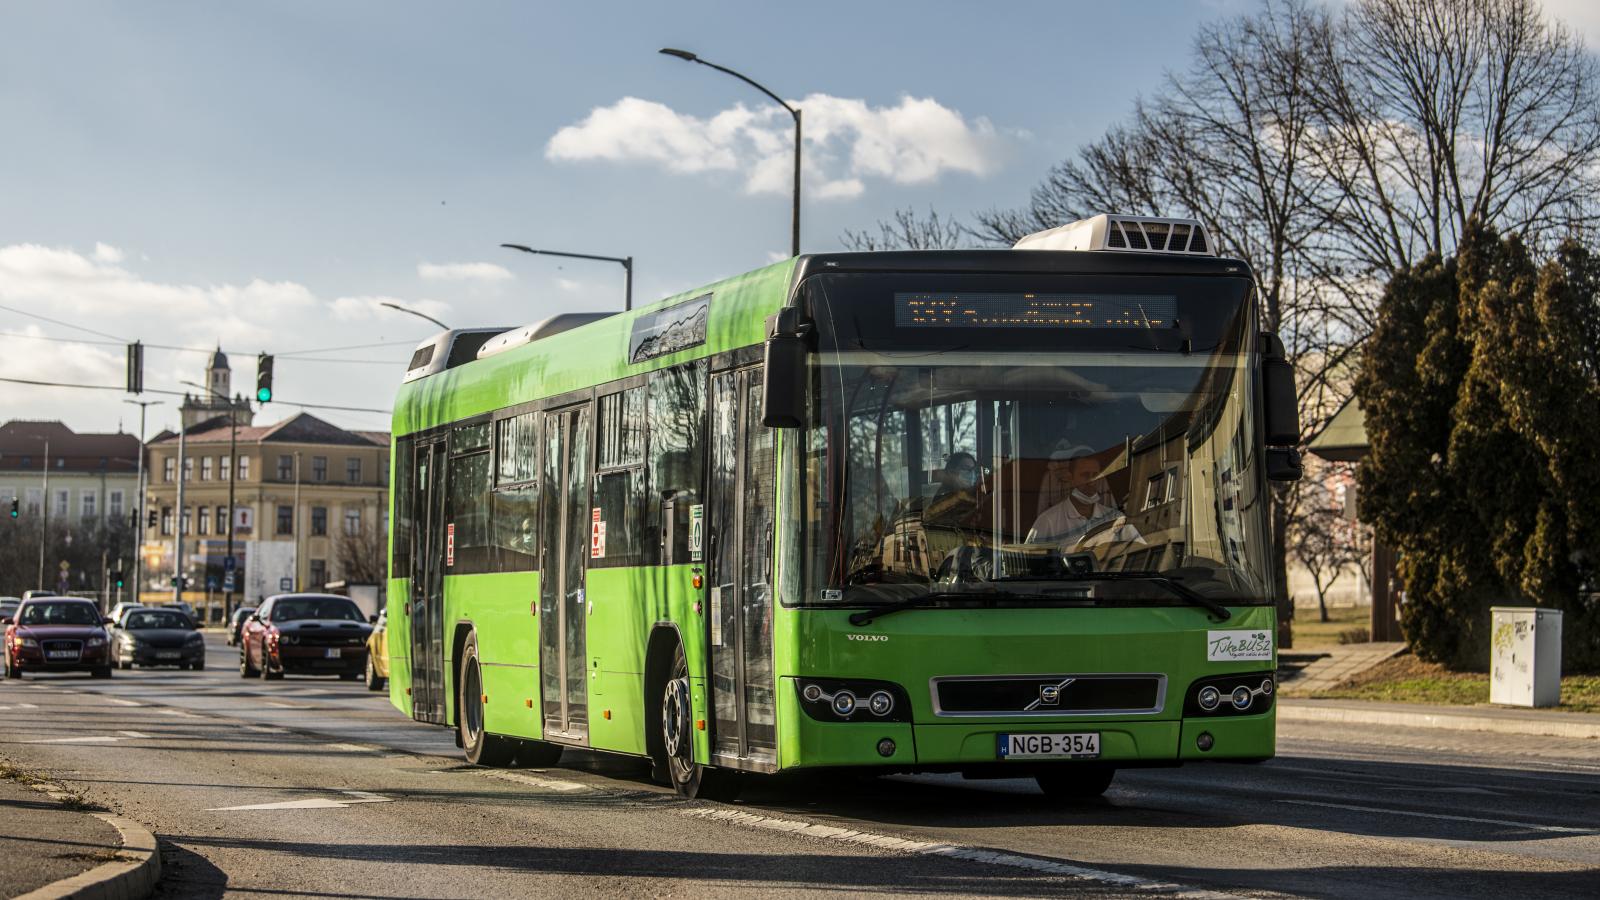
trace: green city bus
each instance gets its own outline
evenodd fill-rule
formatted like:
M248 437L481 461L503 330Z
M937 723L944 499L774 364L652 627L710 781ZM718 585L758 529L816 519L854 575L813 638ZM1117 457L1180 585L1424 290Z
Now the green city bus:
M1023 239L1015 249L817 254L787 260L625 313L563 315L525 328L446 332L419 348L395 403L388 622L391 702L414 719L454 727L469 762L484 765L552 765L567 746L638 755L686 796L729 797L748 774L814 767L1032 778L1052 797L1099 795L1119 769L1208 759L1261 760L1274 754L1274 608L1268 482L1299 477L1293 379L1277 337L1259 331L1252 277L1244 263L1215 255L1214 238L1195 220L1100 216Z

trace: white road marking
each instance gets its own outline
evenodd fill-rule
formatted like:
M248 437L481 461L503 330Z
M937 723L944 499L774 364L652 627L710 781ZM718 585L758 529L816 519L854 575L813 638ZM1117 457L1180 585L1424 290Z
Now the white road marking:
M484 776L562 792L585 791L592 789L588 786L581 783L537 776L514 772L490 769L474 773Z
M1596 829L1536 824L1509 820L1399 810L1376 807L1290 799L1279 801L1292 804L1341 809L1350 811L1380 813L1390 815L1507 826L1554 833L1587 835L1600 834Z
M394 802L390 799L371 792L361 791L341 791L353 799L310 798L306 799L273 803L244 805L209 809L204 811L240 811L263 810L319 809L341 809L360 804Z
M28 744L75 744L108 743L120 741L123 737L109 736L83 736L75 737L44 739L36 739L21 742Z
M1222 900L1235 895L1186 887L1182 885L1081 866L1056 860L984 849L898 838L882 834L765 816L725 809L697 808L681 811L684 815L699 818L920 855L947 857L1056 875L1143 892L1166 892L1176 896Z
M328 749L344 752L356 752L361 753L378 752L383 748L375 746L354 744L350 743L331 743L324 746Z
M126 737L138 739L148 739L152 737L151 735L136 731L125 730L121 730L117 733Z
M276 708L294 710L305 710L310 709L313 707L303 705L289 704L271 701L265 701L265 705Z
M158 711L162 714L189 718L202 718L204 717L186 710L171 708L164 708Z
M134 701L117 698L106 698L109 703L121 706L134 707L140 707L144 705L135 701Z
M259 733L280 734L288 733L288 730L283 728L257 725L244 725L244 729L250 731Z

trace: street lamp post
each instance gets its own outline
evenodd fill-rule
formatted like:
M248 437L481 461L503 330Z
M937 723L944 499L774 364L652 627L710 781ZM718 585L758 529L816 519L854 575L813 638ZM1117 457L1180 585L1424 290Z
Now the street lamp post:
M439 326L443 330L450 330L449 326L439 320L417 310L406 307L396 303L384 301L378 305L390 308L419 317Z
M145 428L147 407L160 404L164 401L142 401L125 399L123 402L141 406L136 482L137 488L137 499L133 532L136 536L142 534L146 517L146 507L148 500L146 492L144 463L145 453ZM138 601L141 590L142 551L142 542L136 539L134 553L132 579L134 603Z
M801 110L792 106L772 91L741 73L707 61L688 51L671 48L662 48L659 53L703 65L732 76L752 86L780 105L792 115L795 124L792 211L792 256L800 256L801 167L802 141L802 119Z
M174 570L173 599L174 603L182 602L183 582L182 556L184 523L185 519L184 496L186 475L185 460L187 425L180 406L180 427L176 471L177 482L174 530Z
M524 252L537 255L547 255L592 260L616 262L622 265L625 271L625 310L631 310L631 302L633 278L633 257L616 257L534 249L525 245L506 243L501 243L501 247L518 250Z
M42 483L41 522L40 548L38 566L38 587L43 590L45 585L44 578L45 564L48 542L48 526L50 501L49 482L49 438L42 438L44 446Z

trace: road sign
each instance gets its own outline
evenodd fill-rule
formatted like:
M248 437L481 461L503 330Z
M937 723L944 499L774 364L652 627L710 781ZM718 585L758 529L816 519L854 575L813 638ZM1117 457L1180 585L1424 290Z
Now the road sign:
M62 572L66 572L70 569L70 565L68 561L62 560L59 564L59 568Z
M233 571L236 567L236 557L228 556L223 558L223 567L225 571Z
M223 582L223 590L225 591L232 592L235 588L234 573L230 571L225 574Z
M288 577L284 577L279 579L279 589L283 591L289 591L293 589L293 579Z
M217 589L218 585L217 578L213 575L208 575L206 579L206 586L208 591L213 591Z

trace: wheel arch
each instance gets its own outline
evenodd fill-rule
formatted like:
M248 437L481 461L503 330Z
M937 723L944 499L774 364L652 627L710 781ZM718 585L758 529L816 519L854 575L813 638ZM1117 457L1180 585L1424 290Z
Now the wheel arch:
M642 707L644 712L645 746L647 754L653 759L659 759L665 752L661 734L661 693L670 674L674 648L680 646L688 650L677 622L659 621L653 625L647 641L644 670Z
M454 726L459 725L460 710L458 701L460 668L467 640L475 631L475 625L471 619L459 619L454 626L450 643L451 650L444 667L446 682L445 688L446 716L447 724Z

